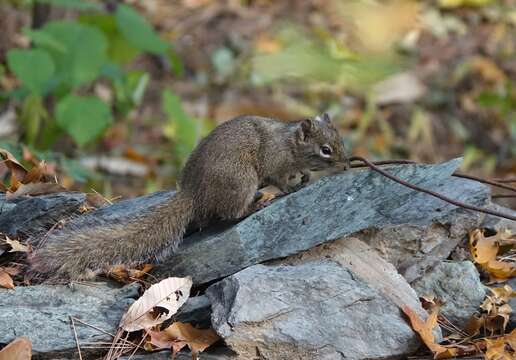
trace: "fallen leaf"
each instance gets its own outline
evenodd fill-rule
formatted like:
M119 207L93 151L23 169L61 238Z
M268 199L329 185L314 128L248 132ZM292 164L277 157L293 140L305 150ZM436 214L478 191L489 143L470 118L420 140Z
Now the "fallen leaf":
M26 245L21 244L19 241L10 239L7 235L4 241L11 247L11 251L10 249L9 252L30 252L30 247Z
M512 239L512 235L508 232L502 231L493 236L485 237L483 232L479 228L470 233L469 239L470 249L472 255L475 262L481 266L486 271L490 274L491 281L496 282L508 279L516 275L516 263L497 260L496 257L500 249L500 243L503 242L505 244Z
M139 269L134 269L128 268L124 265L116 265L110 268L107 274L108 276L113 278L118 281L126 283L130 283L142 278L144 276L154 267L150 264L145 264Z
M484 339L486 347L485 358L487 360L512 360L516 358L516 328L512 332L501 337L494 339Z
M181 278L170 277L158 283L153 285L148 289L144 293L136 302L132 304L121 320L120 327L129 332L143 329L147 329L160 324L171 317L184 303L189 297L192 281L191 277Z
M433 333L433 328L437 326L438 308L435 308L429 315L426 321L423 321L412 309L407 306L402 306L402 311L406 314L410 321L413 330L417 332L426 346L433 352L436 359L443 359L455 356L457 355L457 349L453 348L448 348L436 343Z
M493 300L498 304L507 303L511 300L509 299L516 297L516 291L515 291L508 285L504 285L503 287L493 288L488 288L492 295Z
M498 236L485 237L483 233L480 229L476 229L470 233L469 240L471 253L476 263L480 264L484 264L490 261L495 259L499 249Z
M27 171L10 152L4 149L0 148L0 156L3 160L2 162L11 172L11 186L13 182L12 179L13 177L19 181L24 178Z
M0 360L30 360L32 355L32 345L30 339L27 337L23 336L16 339L3 348L0 352Z
M10 289L14 289L15 287L12 279L10 274L2 268L0 268L0 287L2 287Z
M36 165L31 168L25 175L22 181L22 183L27 184L35 182L40 182L44 176L45 170L46 164L45 166L45 161L41 161Z
M6 198L11 199L16 198L22 196L35 196L62 192L67 190L57 183L52 183L34 182L36 183L20 184L16 191L6 194Z
M468 322L464 330L468 335L473 336L474 336L480 333L480 330L484 323L485 318L484 316L480 316L472 315L468 321Z
M198 329L187 323L175 322L162 331L148 331L150 338L149 343L160 349L167 348L173 348L173 351L178 351L186 345L189 347L192 353L192 358L196 360L198 353L203 351L221 338L211 329Z
M480 74L481 77L485 80L492 83L502 83L507 79L505 74L496 63L495 64L492 60L485 57L477 57L472 60L471 65L472 70Z

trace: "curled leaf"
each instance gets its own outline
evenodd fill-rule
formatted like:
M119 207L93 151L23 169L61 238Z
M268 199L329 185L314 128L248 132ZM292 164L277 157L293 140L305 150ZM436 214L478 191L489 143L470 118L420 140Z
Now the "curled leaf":
M160 324L172 317L188 298L192 284L192 280L190 277L182 278L171 277L163 280L157 284L152 285L136 302L132 304L121 320L120 327L129 332L143 329L147 329Z

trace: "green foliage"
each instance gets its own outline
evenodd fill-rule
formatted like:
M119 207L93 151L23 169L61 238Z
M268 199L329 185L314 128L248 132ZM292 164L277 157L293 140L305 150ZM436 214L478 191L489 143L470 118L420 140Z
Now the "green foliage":
M106 60L107 41L101 31L96 28L90 26L68 21L56 21L46 25L40 31L65 47L65 52L57 51L54 46L50 47L44 44L37 44L50 53L56 64L57 70L57 77L64 85L72 87L82 85L90 82L94 80L98 77L101 66Z
M36 0L36 2L50 4L56 6L73 9L80 10L101 10L101 6L99 4L87 1L81 0Z
M166 136L174 140L176 144L176 150L181 159L185 159L187 155L191 152L196 145L200 137L201 130L200 123L187 115L183 108L180 98L168 90L164 90L162 100L163 110L169 118L168 123L165 129Z
M118 28L125 37L127 41L140 50L156 54L164 54L171 47L157 35L147 21L142 17L133 9L126 5L118 5L116 12L115 17Z
M254 83L258 85L271 83L278 80L319 81L332 85L350 88L367 93L369 86L399 70L399 66L393 58L386 55L378 58L362 57L348 49L337 49L332 39L325 39L321 41L305 36L301 30L295 27L288 27L278 34L279 43L284 44L281 49L275 53L259 54L254 57L252 77Z
M94 96L82 97L74 95L68 95L59 102L57 106L56 119L58 125L71 135L78 145L82 146L97 138L107 127L112 121L112 117L110 109L104 102Z
M82 0L35 0L41 2L82 11L77 21L51 21L39 30L24 29L23 33L30 39L33 45L33 49L11 49L7 54L7 64L10 71L19 79L22 86L6 94L13 100L20 101L20 122L24 129L24 141L30 145L43 149L48 148L62 132L68 134L79 146L83 146L98 138L116 117L123 117L141 103L150 79L149 74L139 71L128 71L123 68L143 52L163 55L173 57L174 54L170 45L159 37L148 22L128 5L119 5L114 15L101 12L102 7L99 3ZM104 78L114 94L113 102L109 104L91 94L92 85ZM181 67L178 58L173 58L176 68Z
M42 50L20 50L17 49L9 51L7 55L7 60L9 67L12 71L28 89L32 93L38 95L43 95L46 91L49 82L55 71L55 65L48 53Z

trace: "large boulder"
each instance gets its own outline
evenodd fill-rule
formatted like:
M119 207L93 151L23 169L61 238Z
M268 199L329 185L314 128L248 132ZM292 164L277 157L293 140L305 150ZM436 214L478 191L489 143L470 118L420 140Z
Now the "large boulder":
M263 359L285 360L302 359L379 359L402 356L414 352L420 344L418 337L411 329L396 304L363 281L347 268L335 262L327 260L291 265L255 265L226 278L206 289L212 304L212 323L216 331L242 359L251 359L258 355Z

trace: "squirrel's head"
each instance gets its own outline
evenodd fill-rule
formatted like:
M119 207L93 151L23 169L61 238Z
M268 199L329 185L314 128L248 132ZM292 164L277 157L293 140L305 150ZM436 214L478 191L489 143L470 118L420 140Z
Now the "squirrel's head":
M312 119L305 119L298 122L298 128L296 131L296 139L298 146L299 153L310 170L321 170L333 167L338 168L345 169L349 168L349 162L342 140L337 131L328 114L325 113Z

